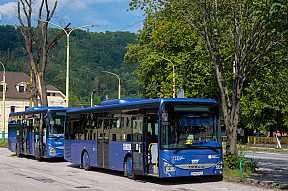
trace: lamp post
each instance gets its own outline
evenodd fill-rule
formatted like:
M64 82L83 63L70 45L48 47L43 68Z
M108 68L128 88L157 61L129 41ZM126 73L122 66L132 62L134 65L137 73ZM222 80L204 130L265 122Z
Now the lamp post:
M3 63L1 62L0 62L3 67L3 90L2 89L3 93L3 105L2 120L2 142L6 141L5 140L5 95L6 89L5 74L5 68Z
M105 71L101 71L104 72L109 73L116 76L119 80L118 91L118 98L119 100L121 96L120 96L121 94L121 90L120 77L117 75L111 72Z
M93 107L93 92L98 89L96 87L91 93L91 107Z
M153 55L156 57L158 57L170 62L172 64L173 70L173 98L177 97L175 95L175 67L172 61L168 59L158 55Z
M40 21L48 23L60 28L66 33L67 39L67 66L66 83L66 107L70 106L69 105L69 40L71 32L75 30L76 29L84 28L85 27L90 27L88 26L92 27L97 26L99 25L86 25L79 27L70 29L68 32L62 27L53 23L49 22L50 21L38 20Z

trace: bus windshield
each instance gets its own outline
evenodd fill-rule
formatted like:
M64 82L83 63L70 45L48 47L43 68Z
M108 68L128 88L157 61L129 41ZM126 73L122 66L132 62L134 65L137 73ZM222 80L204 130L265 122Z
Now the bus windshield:
M50 138L64 138L64 131L65 113L67 112L63 111L50 111L49 114L49 122L47 132L47 137Z
M215 148L220 146L220 142L218 134L218 111L217 104L199 104L191 103L187 105L187 101L185 104L168 102L164 104L165 110L168 114L168 123L161 126L161 149L203 149L207 148L215 150Z

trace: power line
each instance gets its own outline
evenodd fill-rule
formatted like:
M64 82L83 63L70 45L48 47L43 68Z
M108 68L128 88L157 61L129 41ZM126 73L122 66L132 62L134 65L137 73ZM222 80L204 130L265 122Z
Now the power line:
M144 21L145 20L141 20L135 23L120 29L121 30L128 28L137 24Z

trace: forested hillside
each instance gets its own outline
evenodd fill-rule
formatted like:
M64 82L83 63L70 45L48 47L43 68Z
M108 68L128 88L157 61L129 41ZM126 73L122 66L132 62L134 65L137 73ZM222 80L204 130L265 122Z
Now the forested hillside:
M137 43L135 34L128 32L108 32L102 33L92 32L88 32L81 30L74 30L70 36L70 101L74 106L78 106L83 103L82 107L90 105L90 97L93 90L96 89L94 93L94 104L99 104L101 100L107 99L116 99L118 96L118 78L115 76L102 71L108 71L117 74L121 80L121 97L139 97L139 90L136 83L137 76L133 74L137 66L135 65L131 66L123 63L124 56L127 51L126 46L132 43ZM0 54L1 62L4 63L7 71L11 71L24 72L30 76L30 67L23 37L15 27L7 25L8 26L0 26ZM66 74L66 35L64 35L55 47L50 56L45 76L46 84L50 84L58 88L65 94ZM50 28L48 34L52 38L56 36L60 31L60 29Z

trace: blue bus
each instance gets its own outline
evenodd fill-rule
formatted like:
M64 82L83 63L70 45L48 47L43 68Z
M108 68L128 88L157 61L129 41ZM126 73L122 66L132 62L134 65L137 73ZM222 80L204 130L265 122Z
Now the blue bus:
M140 175L154 176L162 178L167 177L195 176L206 175L214 175L218 179L222 179L223 160L218 106L216 100L206 99L178 98L144 99L131 99L127 98L102 102L100 106L75 110L67 111L66 116L64 146L64 157L67 161L78 164L86 170L90 170L92 166L102 168L112 169L125 172L123 175L133 179Z
M64 132L65 114L67 110L73 108L53 107L32 107L34 108L29 108L25 111L13 113L9 114L8 131L8 149L13 152L16 152L16 156L27 155L31 155L36 157L36 159L40 160L43 158L60 157L64 157Z

